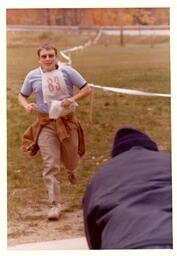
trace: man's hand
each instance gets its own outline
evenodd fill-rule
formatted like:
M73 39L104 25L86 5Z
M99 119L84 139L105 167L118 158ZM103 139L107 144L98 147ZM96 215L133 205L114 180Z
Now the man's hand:
M37 110L37 104L35 103L29 103L24 106L24 107L27 112L36 112Z
M67 99L63 99L61 103L61 106L65 108L67 108L75 101L71 99L73 98L65 98Z

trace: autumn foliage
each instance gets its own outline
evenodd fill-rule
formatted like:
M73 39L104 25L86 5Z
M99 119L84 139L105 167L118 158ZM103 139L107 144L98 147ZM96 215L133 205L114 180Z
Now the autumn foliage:
M79 9L75 8L69 9L41 9L7 9L7 25L64 25L87 26L107 26L130 25L169 25L169 8L111 8L107 9L101 8L86 8Z

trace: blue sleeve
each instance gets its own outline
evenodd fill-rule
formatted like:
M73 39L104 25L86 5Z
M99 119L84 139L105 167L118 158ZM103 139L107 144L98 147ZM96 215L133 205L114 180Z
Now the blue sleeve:
M21 89L20 92L22 95L27 97L31 95L33 91L32 85L30 77L30 73L29 75L28 73L24 81Z
M87 84L87 81L83 78L81 74L73 68L69 66L68 67L67 65L66 70L69 76L71 83L80 89L85 85Z
M101 249L101 230L97 224L97 222L100 210L98 205L93 198L94 194L93 193L94 188L92 183L87 187L85 194L83 198L83 210L84 224L84 228L87 241L88 245L90 249Z

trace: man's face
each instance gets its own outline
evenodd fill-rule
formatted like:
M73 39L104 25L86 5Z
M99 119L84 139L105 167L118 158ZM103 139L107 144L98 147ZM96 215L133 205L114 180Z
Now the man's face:
M56 69L55 65L57 64L57 56L54 50L55 49L48 49L50 50L43 49L40 51L39 62L43 71L44 72L48 72Z

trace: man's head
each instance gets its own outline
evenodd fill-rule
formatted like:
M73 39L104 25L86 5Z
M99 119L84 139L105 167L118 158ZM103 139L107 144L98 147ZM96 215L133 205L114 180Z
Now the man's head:
M57 60L57 48L55 46L48 44L44 44L37 49L37 53L39 58L39 62L43 71L46 72L48 72L54 70L56 68Z
M129 150L131 148L135 146L140 146L153 151L158 151L158 148L156 144L149 136L142 132L138 130L131 128L123 128L119 130L118 130L115 136L112 151L112 157L114 157L117 155Z

